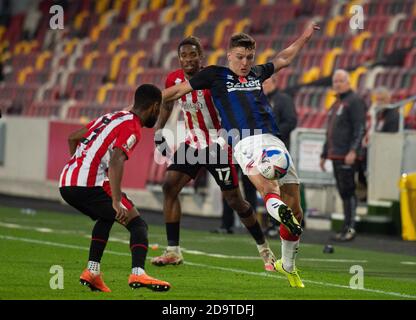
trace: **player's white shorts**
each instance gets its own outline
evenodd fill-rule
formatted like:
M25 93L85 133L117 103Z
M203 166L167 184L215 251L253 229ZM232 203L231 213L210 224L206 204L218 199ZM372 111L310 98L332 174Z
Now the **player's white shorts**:
M280 186L284 184L299 184L299 179L291 157L284 144L280 139L270 134L263 134L261 135L255 135L244 138L235 145L233 155L236 160L242 169L244 174L247 175L258 173L258 171L253 172L252 168L255 168L260 160L263 150L269 147L276 147L284 150L288 154L290 161L290 166L286 175L281 179L278 182Z

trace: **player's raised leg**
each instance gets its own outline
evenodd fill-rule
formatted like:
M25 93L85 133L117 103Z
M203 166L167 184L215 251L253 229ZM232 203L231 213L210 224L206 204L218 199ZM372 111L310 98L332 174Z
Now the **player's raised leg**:
M163 209L165 221L167 240L168 246L164 253L160 256L156 257L151 260L152 264L159 266L172 265L177 265L183 263L183 257L181 253L179 242L180 236L180 229L181 207L179 197L179 193L183 188L192 178L186 174L180 171L168 170L165 182L164 181L163 190L164 198Z
M282 199L280 195L280 189L277 180L269 180L265 178L260 174L250 174L248 176L250 180L255 186L260 193L264 200L267 212L274 218L282 224L292 235L298 236L302 233L302 229L299 222L294 215L291 209Z

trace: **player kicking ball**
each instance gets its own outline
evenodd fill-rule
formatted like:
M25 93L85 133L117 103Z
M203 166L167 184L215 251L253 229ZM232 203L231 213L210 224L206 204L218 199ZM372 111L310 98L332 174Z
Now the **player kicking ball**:
M128 285L133 289L143 287L156 291L167 291L170 287L170 283L150 277L146 273L144 268L148 247L147 224L141 217L134 205L121 190L121 185L124 163L129 157L141 138L141 128L146 127L150 128L154 126L158 117L162 98L160 89L152 85L144 84L137 88L134 99L134 106L128 111L121 111L107 114L92 121L85 127L71 134L68 140L71 158L62 171L60 178L60 192L62 197L67 203L92 219L96 221L92 234L87 268L82 273L80 277L80 283L89 287L92 291L112 292L103 280L100 270L100 262L106 246L113 223L117 221L124 226L130 233L130 247L132 258L132 272L128 280Z
M304 45L319 27L313 23L308 25L301 36L291 45L276 55L272 62L254 66L255 48L255 40L247 34L241 33L231 36L227 55L228 61L228 67L218 66L208 66L195 75L188 81L164 90L163 95L164 102L175 100L194 90L209 89L216 107L221 117L222 125L231 135L233 142L239 141L234 145L234 156L242 169L263 197L268 213L281 223L280 230L280 235L282 242L282 258L276 261L274 265L276 270L288 277L290 287L304 287L295 265L295 261L299 246L299 242L302 229L299 223L303 217L300 201L299 182L293 163L283 143L279 138L279 131L270 105L262 89L262 83L276 72L290 64Z
M182 111L185 119L186 139L173 156L173 162L167 169L167 173L163 187L164 199L163 209L165 218L168 247L162 255L151 259L154 265L161 266L182 264L183 258L179 244L181 209L179 198L179 193L188 182L195 178L200 170L204 167L213 176L221 190L223 196L231 208L235 210L243 223L255 241L266 271L274 271L274 264L276 259L267 242L250 203L243 198L238 185L238 177L235 166L232 162L232 150L226 142L221 143L218 132L221 128L221 122L212 100L210 90L196 90L183 96L179 100L166 103L161 110L159 119L156 128L155 142L158 149L165 156L168 149L164 138L158 130L163 128L171 115L173 107L179 107ZM202 69L203 50L198 37L186 37L178 46L178 56L181 68L167 75L166 86L168 88L187 81ZM188 158L189 153L196 155L203 155L200 161L191 163Z

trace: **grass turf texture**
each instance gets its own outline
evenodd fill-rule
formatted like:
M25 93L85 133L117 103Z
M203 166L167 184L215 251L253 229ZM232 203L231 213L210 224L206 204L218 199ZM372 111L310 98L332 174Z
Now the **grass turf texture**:
M265 272L253 240L248 235L220 235L181 229L181 244L183 248L200 252L184 252L185 264L178 266L155 267L147 260L146 268L147 274L172 283L172 289L167 292L153 292L145 288L131 290L127 284L131 261L128 244L129 234L122 226L115 223L101 265L105 281L112 291L108 294L93 292L79 284L79 276L87 263L90 234L94 222L80 214L76 215L41 211L33 215L24 214L18 209L0 207L0 299L126 299L153 300L198 299L202 300L277 299L416 299L416 265L401 265L401 261L416 261L416 257L346 248L336 246L334 254L322 254L323 245L302 244L297 263L306 287L302 289L290 288L285 277L277 273ZM149 249L148 258L161 254L166 241L164 226L149 225L149 242L161 244L157 250ZM50 267L58 264L64 268L64 290L51 290L49 283L51 278ZM354 265L361 265L364 270L364 290L354 290L349 287L351 276L350 267ZM276 256L280 256L280 240L269 240ZM326 259L355 260L345 262L325 261ZM220 257L208 256L204 253L224 255ZM252 257L244 259L235 256Z

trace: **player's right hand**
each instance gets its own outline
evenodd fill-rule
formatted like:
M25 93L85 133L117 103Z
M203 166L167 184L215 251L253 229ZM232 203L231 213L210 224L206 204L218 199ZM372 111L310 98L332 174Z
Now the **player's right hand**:
M156 148L162 155L166 157L170 155L171 153L171 151L166 139L163 135L161 130L157 130L155 134L154 141Z
M326 160L325 158L321 158L320 161L320 167L322 171L326 172L325 164Z
M116 220L120 223L124 225L126 224L127 220L127 208L119 201L113 201L112 205L114 209L116 212Z
M317 23L313 22L309 24L308 24L305 29L304 32L304 36L308 39L310 38L315 31L319 31L320 29L319 25Z

